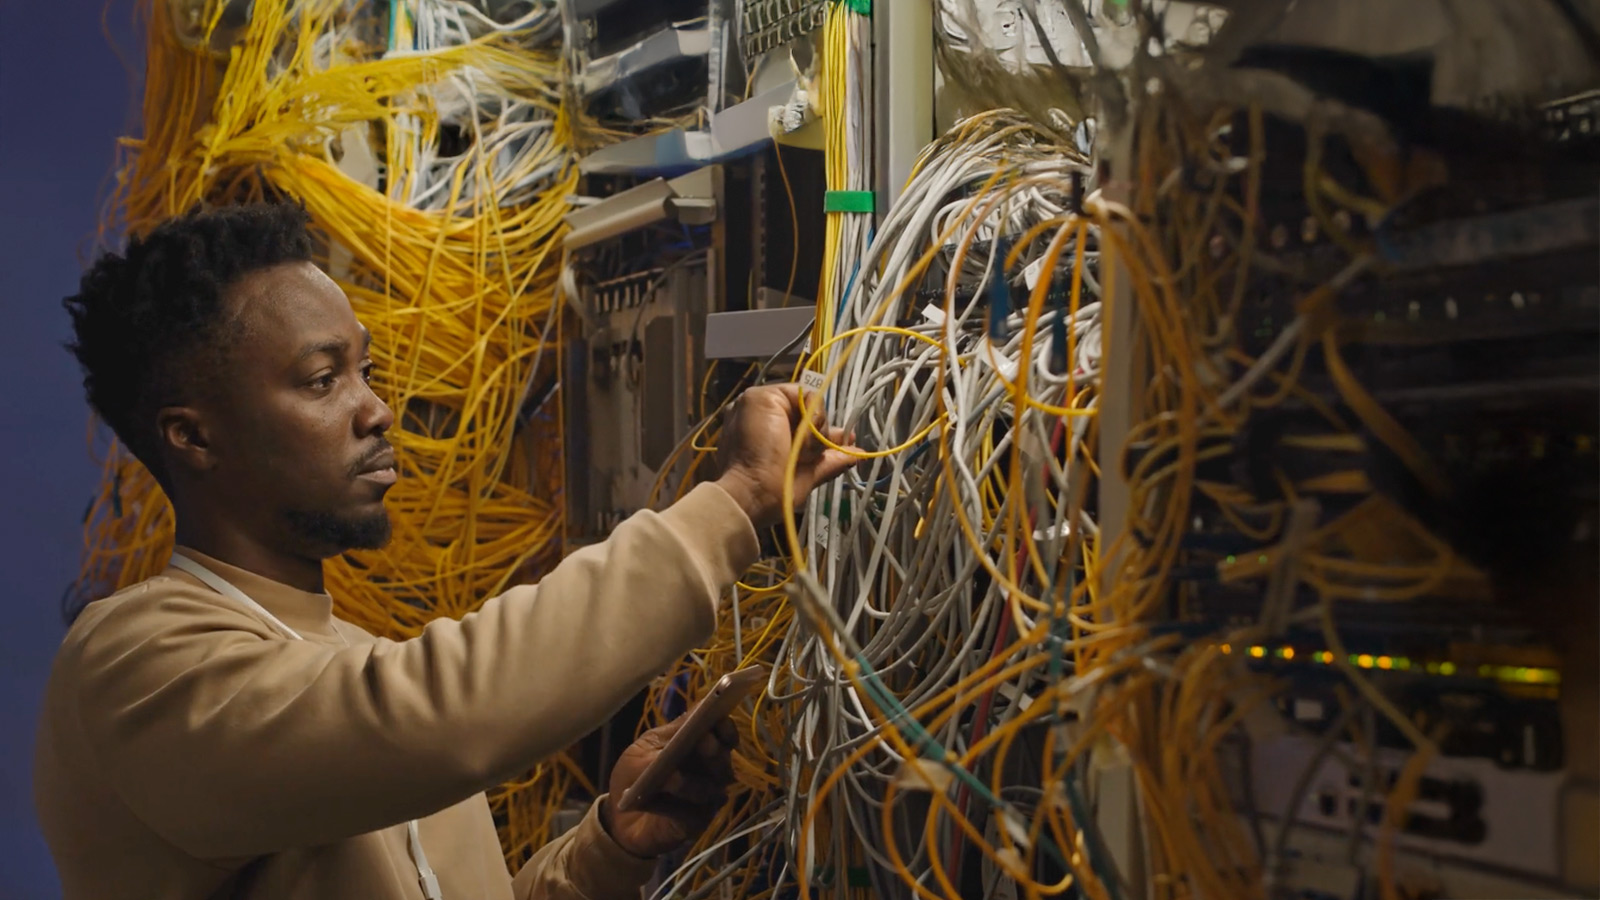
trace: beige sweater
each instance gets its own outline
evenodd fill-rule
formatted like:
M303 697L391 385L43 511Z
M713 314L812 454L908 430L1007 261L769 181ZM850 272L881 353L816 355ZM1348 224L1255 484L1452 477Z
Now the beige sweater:
M68 632L49 681L38 743L35 785L39 816L69 900L205 900L420 900L422 894L407 847L405 821L419 817L423 846L448 900L603 899L636 897L652 863L630 857L604 834L593 809L580 827L542 849L513 881L505 870L483 790L520 773L596 728L640 688L712 631L718 597L758 555L757 537L742 510L715 485L702 485L665 513L641 513L621 525L607 542L574 553L539 585L514 588L461 620L435 620L418 638L395 643L333 618L329 596L308 594L187 551L306 638L293 642L262 618L175 569L90 605Z

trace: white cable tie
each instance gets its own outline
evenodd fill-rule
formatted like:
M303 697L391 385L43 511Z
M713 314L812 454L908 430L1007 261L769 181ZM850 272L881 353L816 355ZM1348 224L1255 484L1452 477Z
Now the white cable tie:
M1017 361L1000 354L992 341L984 340L985 352L977 355L981 362L986 363L1008 382L1015 382L1018 376L1019 365Z
M1028 828L1017 815L1007 808L1001 806L996 812L1001 824L1006 830L1015 844L1024 850L1031 849L1032 841Z
M1031 291L1036 285L1045 263L1046 257L1042 256L1026 266L1023 272L1026 287Z
M1003 683L996 687L996 692L1016 705L1020 711L1026 711L1035 700L1034 696L1020 690L1015 684Z
M1054 540L1071 535L1073 530L1070 522L1064 522L1059 525L1053 525L1043 529L1035 530L1032 534L1033 540L1041 542Z

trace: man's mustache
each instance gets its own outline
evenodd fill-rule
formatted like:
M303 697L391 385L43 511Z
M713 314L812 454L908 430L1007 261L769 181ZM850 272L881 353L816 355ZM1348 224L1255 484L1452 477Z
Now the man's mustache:
M362 456L349 470L350 477L354 478L364 473L396 466L395 455L392 445L384 439L370 451Z

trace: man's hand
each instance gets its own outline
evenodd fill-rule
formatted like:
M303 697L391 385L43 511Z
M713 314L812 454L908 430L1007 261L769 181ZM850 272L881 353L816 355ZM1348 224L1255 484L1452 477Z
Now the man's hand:
M854 456L823 446L801 420L802 413L800 387L792 383L751 388L736 399L724 422L719 440L721 475L717 482L741 505L757 528L773 525L783 516L782 495L786 468L797 429L804 429L807 437L793 478L796 502L801 504L814 488L842 474L856 463ZM842 429L826 427L821 395L807 393L804 410L820 432L837 445L847 446L850 439Z
M687 719L687 715L645 733L624 751L611 773L608 796L600 812L602 825L614 841L625 851L641 858L653 858L681 846L704 832L726 802L726 789L733 780L731 753L739 741L733 722L725 720L701 739L683 768L669 777L660 793L643 801L633 811L623 812L615 808L620 797L632 785Z

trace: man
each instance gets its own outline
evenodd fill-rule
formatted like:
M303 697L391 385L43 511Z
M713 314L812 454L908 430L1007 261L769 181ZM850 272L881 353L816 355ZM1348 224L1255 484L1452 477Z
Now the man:
M647 734L623 755L602 797L579 827L541 850L514 879L507 877L483 791L591 732L657 674L711 633L718 599L759 553L755 528L778 519L784 467L800 413L794 388L759 388L740 397L724 429L722 475L662 513L640 512L602 544L574 553L539 585L517 587L461 620L438 620L412 641L381 640L332 617L322 560L352 548L378 548L390 534L382 497L399 475L386 435L394 416L370 389L369 338L338 286L311 263L305 213L295 205L268 204L187 215L95 263L68 307L90 404L156 477L176 509L178 553L165 573L88 606L68 632L49 682L37 751L36 804L68 898L374 900L552 898L595 900L636 896L656 857L700 832L721 803L731 744L708 738L662 797L638 812L620 812L611 801L635 779L674 726ZM811 452L796 475L797 497L849 467L845 454Z

